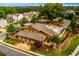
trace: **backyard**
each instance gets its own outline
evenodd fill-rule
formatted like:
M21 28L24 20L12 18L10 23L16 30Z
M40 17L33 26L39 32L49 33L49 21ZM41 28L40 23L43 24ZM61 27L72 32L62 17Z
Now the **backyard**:
M69 47L70 48L68 48L61 54L64 55L68 55L72 53L75 49L79 43L79 37L75 37L77 38L74 38Z
M48 56L66 56L71 54L75 49L79 43L79 37L77 37L73 39L69 47L64 51L60 53L57 51L53 49L51 51L51 46L50 48L49 46L47 51L46 48L43 47L42 49L38 49L38 50L34 47L36 46L32 46L32 51L42 54Z

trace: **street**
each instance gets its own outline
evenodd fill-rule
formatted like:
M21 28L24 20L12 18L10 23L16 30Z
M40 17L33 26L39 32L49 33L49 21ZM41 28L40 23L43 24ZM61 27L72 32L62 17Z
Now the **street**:
M8 47L0 44L0 51L4 52L6 55L7 56L28 56L30 54L25 54L15 50Z

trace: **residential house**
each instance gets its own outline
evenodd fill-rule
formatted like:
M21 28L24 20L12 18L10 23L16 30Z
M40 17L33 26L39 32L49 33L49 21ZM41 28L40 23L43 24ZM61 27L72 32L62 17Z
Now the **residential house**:
M36 12L32 12L32 11L28 13L25 13L23 14L25 19L29 21L31 21L32 16L35 14L36 14Z
M15 22L23 18L23 14L17 13L14 15L13 14L13 18L14 22Z
M63 29L53 25L49 25L45 24L36 23L34 24L30 26L29 26L31 31L36 31L44 34L49 38L54 36L58 36L63 30Z
M32 15L31 13L24 13L24 17L25 19L29 19Z
M8 23L7 22L5 19L0 19L0 32L6 32L5 26L6 27Z
M40 23L51 23L51 21L47 19L41 19L37 21Z
M16 38L22 41L27 42L27 44L32 44L36 41L40 41L43 42L46 38L46 36L40 33L35 32L25 31L22 30L22 31L17 32L16 34Z
M10 23L8 22L13 22L13 14L8 14L6 18L7 22Z
M4 19L0 19L0 26L1 28L5 28L7 25L7 21Z
M75 11L73 10L67 10L66 13L68 14L72 14L70 13L75 14Z

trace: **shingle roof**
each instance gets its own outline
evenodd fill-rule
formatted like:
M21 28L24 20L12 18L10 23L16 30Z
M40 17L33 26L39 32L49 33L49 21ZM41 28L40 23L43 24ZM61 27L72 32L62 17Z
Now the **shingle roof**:
M45 24L36 23L32 25L29 27L36 29L36 30L44 33L52 37L53 37L53 35L57 34L53 31L47 28Z
M46 36L42 34L35 32L23 31L18 31L20 32L16 33L16 35L28 38L35 40L42 41L46 38Z

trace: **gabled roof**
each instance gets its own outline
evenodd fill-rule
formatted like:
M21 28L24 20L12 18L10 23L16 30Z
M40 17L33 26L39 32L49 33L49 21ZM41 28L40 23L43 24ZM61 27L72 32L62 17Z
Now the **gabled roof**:
M43 33L48 35L49 36L53 37L53 35L57 35L55 32L50 29L49 30L46 26L46 24L34 23L36 24L31 25L30 27L40 32L44 32Z
M40 33L27 31L18 31L20 32L16 33L16 35L28 38L35 40L42 41L46 38L46 36Z

